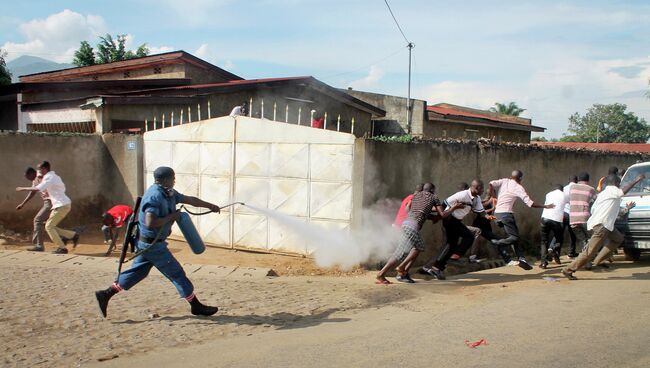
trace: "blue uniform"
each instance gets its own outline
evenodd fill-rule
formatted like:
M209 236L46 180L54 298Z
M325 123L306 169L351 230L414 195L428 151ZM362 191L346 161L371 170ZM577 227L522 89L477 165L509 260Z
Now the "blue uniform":
M170 235L172 223L165 225L156 243L145 252L134 259L131 268L121 273L117 283L120 288L127 290L134 286L148 275L152 267L156 267L160 272L172 282L177 289L181 297L186 298L193 296L193 286L179 263L168 249L166 239ZM146 192L142 198L138 216L139 221L140 237L154 239L161 228L149 228L145 226L145 215L148 211L158 217L164 217L175 211L177 203L183 200L183 195L175 191L170 196L159 184L153 184ZM139 239L136 246L137 251L150 245Z

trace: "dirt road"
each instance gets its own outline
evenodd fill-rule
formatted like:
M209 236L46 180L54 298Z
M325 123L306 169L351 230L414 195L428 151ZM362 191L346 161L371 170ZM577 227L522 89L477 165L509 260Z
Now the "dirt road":
M507 267L459 276L445 282L421 281L414 285L374 286L371 274L352 277L283 277L252 280L193 278L199 297L222 308L215 317L197 318L190 316L187 304L178 298L173 287L157 273L131 291L116 296L109 307L109 320L100 318L91 291L106 286L114 277L111 272L39 267L9 266L0 268L0 335L3 366L191 367L252 366L268 367L365 366L404 366L505 367L537 366L650 367L650 349L646 346L650 332L650 262L637 264L618 262L614 270L602 272L581 272L582 280L571 282L567 280L545 281L543 276L558 277L558 269L526 272L517 268ZM463 341L473 342L485 338L489 344L470 349Z

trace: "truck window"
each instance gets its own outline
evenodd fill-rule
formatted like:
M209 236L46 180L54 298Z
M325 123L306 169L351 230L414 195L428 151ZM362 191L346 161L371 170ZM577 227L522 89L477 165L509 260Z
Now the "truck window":
M635 185L628 193L628 195L634 194L645 193L650 193L650 165L643 165L645 166L630 167L625 173L622 179L620 187L622 188L635 179L638 175L643 173L647 177L645 179Z

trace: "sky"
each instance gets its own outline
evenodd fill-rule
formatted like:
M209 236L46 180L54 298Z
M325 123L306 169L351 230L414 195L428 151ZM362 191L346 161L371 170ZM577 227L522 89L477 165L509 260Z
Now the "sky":
M576 112L583 114L595 103L625 103L629 110L650 122L650 100L645 96L650 75L650 1L557 1L551 0L485 1L389 0L390 5L408 40L414 43L411 96L434 104L444 102L487 110L497 102L515 102L526 110L521 116L533 119L533 124L547 128L543 136L556 139L566 133L568 117ZM95 45L100 35L126 34L131 49L145 42L153 53L182 49L245 78L265 78L310 75L335 87L406 96L408 87L408 53L405 40L395 24L383 0L212 0L50 1L3 1L0 23L0 47L8 52L7 62L22 55L33 55L59 62L71 62L74 51L84 39Z

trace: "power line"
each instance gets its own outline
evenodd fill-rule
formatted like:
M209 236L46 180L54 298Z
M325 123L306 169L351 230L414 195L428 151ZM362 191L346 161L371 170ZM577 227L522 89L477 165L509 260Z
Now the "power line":
M406 44L410 44L410 42L407 37L406 37L397 20L388 2L388 0L384 0L387 7L398 29L401 34L406 42L408 43Z
M384 57L380 59L362 67L349 71L330 75L323 76L322 78L329 78L349 74L363 70L371 66L382 62L397 54L402 51L404 49L400 47L399 49Z

